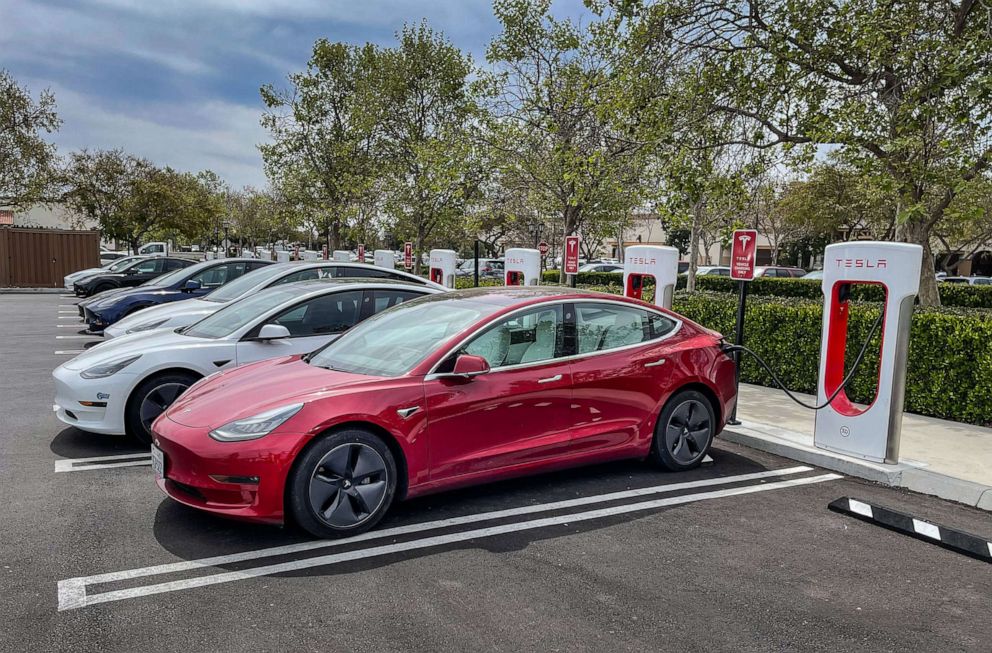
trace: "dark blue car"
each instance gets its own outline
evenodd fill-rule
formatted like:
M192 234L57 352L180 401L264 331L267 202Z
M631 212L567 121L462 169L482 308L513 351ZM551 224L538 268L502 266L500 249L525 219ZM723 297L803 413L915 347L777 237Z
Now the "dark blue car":
M270 261L254 259L222 259L202 262L164 275L138 287L109 293L104 299L98 296L82 305L83 317L91 332L101 332L107 326L137 311L152 306L201 296L251 271L270 264Z

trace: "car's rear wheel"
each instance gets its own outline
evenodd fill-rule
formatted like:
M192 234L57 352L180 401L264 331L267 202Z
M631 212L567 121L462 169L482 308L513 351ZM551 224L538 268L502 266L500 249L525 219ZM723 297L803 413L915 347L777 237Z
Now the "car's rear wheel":
M95 288L91 294L93 295L110 290L116 287L111 284L101 284Z
M125 428L128 435L146 445L150 445L152 441L151 424L183 393L200 378L191 373L170 372L145 380L134 390L127 404L125 412Z
M702 461L711 446L716 430L716 417L714 409L708 397L695 390L683 390L674 395L665 406L656 425L651 451L651 457L655 462L672 471L682 471L697 467Z
M287 504L290 515L305 530L318 537L337 537L357 534L373 528L387 512L395 495L398 477L396 463L391 451L381 438L371 432L360 429L344 429L323 437L302 453L289 478Z

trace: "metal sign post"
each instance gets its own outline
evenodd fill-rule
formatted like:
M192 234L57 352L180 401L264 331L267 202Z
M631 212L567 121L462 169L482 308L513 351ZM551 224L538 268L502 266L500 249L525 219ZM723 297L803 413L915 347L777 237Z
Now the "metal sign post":
M739 280L739 298L736 321L735 345L740 346L744 344L744 328L748 282L754 279L757 232L753 230L736 230L733 234L731 254L731 278ZM738 349L735 353L735 387L739 393L740 377L741 353ZM727 424L739 425L737 418L737 401Z

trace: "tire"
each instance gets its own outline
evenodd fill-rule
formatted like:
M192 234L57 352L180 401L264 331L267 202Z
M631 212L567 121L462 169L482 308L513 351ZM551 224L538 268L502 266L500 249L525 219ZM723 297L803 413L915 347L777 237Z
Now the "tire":
M98 294L115 288L115 286L111 284L101 284L94 289L90 296Z
M709 398L696 390L683 390L671 397L663 409L656 425L650 455L652 461L671 471L685 471L699 466L711 446L717 428L715 411Z
M131 437L146 446L152 443L151 423L189 387L195 383L200 377L192 373L170 372L165 374L154 376L140 383L131 394L125 407L125 431Z
M395 497L398 475L395 460L389 448L379 436L362 429L352 428L332 433L318 440L304 451L297 460L287 482L287 512L297 524L312 535L323 538L332 538L358 534L371 529L383 518Z

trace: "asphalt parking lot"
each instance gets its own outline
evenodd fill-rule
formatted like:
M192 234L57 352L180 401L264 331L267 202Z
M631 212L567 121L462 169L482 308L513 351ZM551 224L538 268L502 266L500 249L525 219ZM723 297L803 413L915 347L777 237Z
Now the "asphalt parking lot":
M146 453L122 439L86 434L60 424L52 411L52 369L97 338L82 336L73 298L56 295L0 295L0 487L3 493L0 539L0 651L368 651L799 650L988 651L992 645L992 565L827 510L828 503L841 496L858 497L980 535L992 536L990 513L837 475L719 441L708 464L687 474L665 474L636 461L579 469L427 497L399 505L376 530L352 540L314 541L295 531L226 521L174 504L155 487Z

